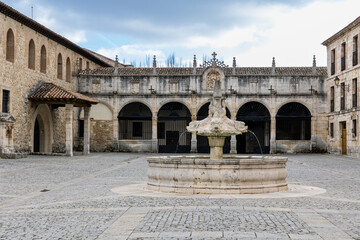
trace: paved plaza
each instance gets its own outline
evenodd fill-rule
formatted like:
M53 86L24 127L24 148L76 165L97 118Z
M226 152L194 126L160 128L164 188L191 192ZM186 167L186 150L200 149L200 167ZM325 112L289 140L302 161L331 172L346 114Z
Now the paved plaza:
M291 190L287 193L263 195L222 196L161 194L145 190L147 164L146 157L153 154L111 153L93 153L88 156L63 157L47 156L30 156L24 159L0 159L0 239L160 239L360 239L360 159L343 156L326 155L289 155L287 166L289 175L287 179Z

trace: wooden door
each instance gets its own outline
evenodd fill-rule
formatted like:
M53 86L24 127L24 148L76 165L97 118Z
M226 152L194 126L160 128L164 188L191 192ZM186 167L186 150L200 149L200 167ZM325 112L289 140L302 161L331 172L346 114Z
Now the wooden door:
M347 140L346 127L346 123L343 123L342 132L342 154L345 155L347 154Z

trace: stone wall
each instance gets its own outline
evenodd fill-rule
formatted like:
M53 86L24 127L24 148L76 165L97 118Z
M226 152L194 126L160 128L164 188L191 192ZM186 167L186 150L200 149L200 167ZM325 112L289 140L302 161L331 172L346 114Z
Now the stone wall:
M60 52L63 58L63 79L65 79L65 63L68 56L71 60L71 71L74 72L77 58L82 57L84 66L88 60L91 68L97 68L97 65L80 55L58 43L53 41L16 21L0 13L0 100L1 98L3 89L10 91L10 112L16 120L14 127L14 147L17 152L27 152L32 151L31 146L31 132L34 126L31 120L37 106L29 102L28 95L42 82L50 82L70 90L76 90L77 86L76 79L73 78L70 83L61 79L57 79L57 57ZM53 110L54 130L53 149L57 152L63 152L65 144L65 131L64 108L59 108ZM13 63L6 60L6 40L7 32L11 28L14 34L15 42L15 59ZM28 55L29 41L33 39L35 46L35 70L28 69ZM46 74L40 72L40 49L43 44L46 48L47 57L46 59L47 67Z
M287 153L302 152L326 152L328 147L326 143L327 135L327 97L325 89L326 69L317 67L302 68L275 68L275 74L270 73L271 68L237 68L234 74L229 73L229 68L215 68L220 72L222 89L226 104L233 118L235 118L238 111L244 104L253 101L263 104L270 113L272 125L272 152L282 151ZM205 104L209 102L212 95L212 90L207 88L207 74L212 69L202 69L198 67L192 72L192 68L175 69L167 68L158 69L155 75L147 68L140 68L131 70L123 69L117 74L113 74L114 68L103 69L104 72L94 71L80 73L78 79L80 92L107 104L113 113L113 122L114 130L110 137L114 142L114 146L123 151L146 151L150 150L151 141L123 139L119 141L117 116L123 107L132 102L139 102L145 104L151 111L156 122L158 112L161 107L170 102L178 102L184 104L189 110L193 119L195 119L198 111ZM295 141L280 141L278 145L275 138L276 126L276 114L283 105L292 102L302 103L311 112L311 139L302 144ZM161 76L161 71L170 72ZM157 139L153 139L153 144L157 145ZM268 89L273 88L273 93ZM141 72L139 76L136 71Z
M335 106L334 112L331 112L330 107L330 96L328 99L327 106L328 128L330 129L330 123L334 126L333 136L330 135L330 130L328 131L327 141L329 144L329 152L337 154L346 154L360 158L360 87L360 59L359 55L360 27L360 23L356 23L351 29L349 29L327 45L328 65L328 73L329 77L326 81L328 92L330 95L330 88L334 87L335 96L334 100ZM357 35L358 37L358 63L353 67L353 37ZM341 45L346 42L346 54L345 61L346 65L345 70L341 70ZM340 106L341 96L341 83L345 83L345 109L341 110ZM346 152L342 152L342 130L344 122L346 125ZM331 75L331 51L335 48L335 74ZM353 108L353 92L357 92L357 106ZM354 89L352 80L356 78L357 80L357 89ZM337 76L339 79L339 84L337 87L334 80ZM354 131L353 120L356 120L356 135Z

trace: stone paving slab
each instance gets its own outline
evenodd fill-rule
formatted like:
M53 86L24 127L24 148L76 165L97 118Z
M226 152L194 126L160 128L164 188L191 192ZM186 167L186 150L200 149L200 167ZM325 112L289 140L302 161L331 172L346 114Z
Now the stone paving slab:
M25 159L0 159L0 239L156 239L323 239L360 239L360 159L330 155L289 155L287 167L289 173L288 180L290 184L323 188L326 192L305 196L271 198L267 197L261 198L254 197L238 198L230 196L217 198L193 196L139 196L116 193L110 190L120 186L134 186L143 184L146 180L147 154L115 153L96 153L88 156L64 157L30 156ZM51 191L40 192L45 188Z

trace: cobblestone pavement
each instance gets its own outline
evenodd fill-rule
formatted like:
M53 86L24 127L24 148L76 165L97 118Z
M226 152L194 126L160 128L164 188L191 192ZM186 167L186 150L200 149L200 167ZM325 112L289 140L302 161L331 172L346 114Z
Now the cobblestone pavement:
M360 159L331 155L289 155L287 166L289 175L287 179L290 184L312 186L326 189L326 193L305 197L259 198L250 195L246 198L211 198L186 196L178 197L140 196L115 194L111 189L121 186L134 185L146 182L146 154L116 153L94 153L88 156L64 157L32 156L19 160L0 159L0 239L161 239L360 239Z

